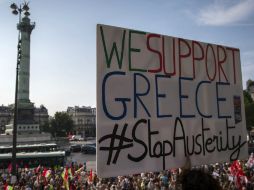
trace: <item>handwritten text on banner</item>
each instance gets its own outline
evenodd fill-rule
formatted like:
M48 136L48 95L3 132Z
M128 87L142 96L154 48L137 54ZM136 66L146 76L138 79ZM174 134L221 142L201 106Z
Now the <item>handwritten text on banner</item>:
M247 139L242 91L242 85L239 49L178 38L171 37L140 31L102 25L97 25L97 172L99 176L106 177L131 174L149 171L159 171L183 166L187 156L190 156L192 166L196 165L235 160L247 157Z

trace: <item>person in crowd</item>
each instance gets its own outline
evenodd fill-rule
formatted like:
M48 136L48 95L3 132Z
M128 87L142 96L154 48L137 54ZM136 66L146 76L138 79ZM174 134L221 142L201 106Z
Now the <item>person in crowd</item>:
M194 169L192 170L184 170L180 178L180 182L182 189L183 190L222 190L222 189L219 183L212 175L201 170Z
M37 168L23 168L18 170L18 179L15 184L11 184L11 175L7 169L0 169L0 190L10 189L17 190L96 190L186 190L190 189L195 190L203 189L210 190L208 189L215 190L227 189L234 190L250 190L254 189L254 162L247 160L240 161L235 161L231 163L225 163L208 165L192 168L190 162L188 167L179 168L158 172L150 172L126 176L121 176L109 178L100 178L97 176L95 171L92 171L81 165L72 165L65 167L60 167L46 168L41 166Z

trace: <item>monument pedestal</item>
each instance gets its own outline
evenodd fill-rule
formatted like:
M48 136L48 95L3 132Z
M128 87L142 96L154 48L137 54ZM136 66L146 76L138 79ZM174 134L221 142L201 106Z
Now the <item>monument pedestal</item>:
M33 124L35 123L34 118L34 104L30 102L19 102L18 105L18 117L17 121L19 121L16 123L21 124Z

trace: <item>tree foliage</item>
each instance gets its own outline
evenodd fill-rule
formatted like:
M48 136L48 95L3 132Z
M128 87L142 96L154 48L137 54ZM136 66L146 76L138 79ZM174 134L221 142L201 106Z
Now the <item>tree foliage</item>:
M52 135L54 136L58 136L62 137L67 135L67 134L73 130L74 124L74 123L71 117L65 112L56 112L54 116L50 121L50 130Z
M43 132L50 132L51 134L50 125L49 121L48 121L46 122L42 125L40 126L40 130Z
M251 96L248 91L244 90L243 95L244 93L244 100L245 108L246 122L246 126L248 131L250 131L254 125L254 102L252 98L251 97Z
M254 81L253 81L249 79L247 82L247 90L250 91L251 86L254 86Z
M250 93L249 95L248 91L244 90L243 92L244 96L244 102L245 106L249 105L249 104L253 103L253 98L252 100Z
M245 105L246 123L246 126L248 130L251 130L254 126L254 102L251 103L247 105Z

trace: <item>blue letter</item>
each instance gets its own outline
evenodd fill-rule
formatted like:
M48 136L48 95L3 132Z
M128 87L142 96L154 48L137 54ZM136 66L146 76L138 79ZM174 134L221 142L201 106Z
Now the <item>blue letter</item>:
M201 81L198 85L196 89L196 107L200 115L205 118L210 118L213 116L211 115L205 115L202 113L201 112L198 105L198 94L199 88L202 84L206 83L210 84L212 82L208 81Z
M160 115L159 110L160 110L159 107L159 98L164 98L167 96L164 94L159 94L158 89L158 78L170 78L170 76L161 75L157 75L155 76L156 82L156 99L157 113L157 117L159 118L168 117L172 117L172 116L171 114L167 115Z
M229 115L223 115L225 116L221 115L220 116L220 111L219 102L222 101L226 101L226 98L219 97L219 95L218 90L219 92L218 86L221 85L230 85L230 83L226 82L216 82L216 92L217 104L218 118L231 118L231 116Z
M123 110L122 114L118 116L114 116L109 113L106 105L106 97L105 93L106 89L106 83L107 79L113 75L125 75L125 72L120 72L114 71L116 72L111 72L106 74L103 80L102 87L102 103L104 112L108 118L112 119L113 120L119 120L125 117L126 115L127 109L126 102L129 102L130 100L130 98L115 98L116 103L117 102L121 102L123 105Z
M138 117L137 116L137 100L139 100L139 101L143 107L149 117L151 117L150 113L149 112L144 104L140 98L140 96L145 96L149 93L150 89L150 84L148 79L143 75L139 73L134 73L134 118ZM146 92L142 93L138 93L137 90L137 76L139 76L143 78L143 80L144 78L147 84L147 88Z
M191 118L196 116L194 115L189 115L183 114L182 101L182 99L188 99L188 95L182 95L182 89L181 80L188 80L192 81L193 79L194 78L183 77L179 77L179 98L180 102L179 100L180 104L180 117L183 118Z

